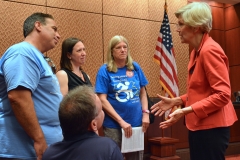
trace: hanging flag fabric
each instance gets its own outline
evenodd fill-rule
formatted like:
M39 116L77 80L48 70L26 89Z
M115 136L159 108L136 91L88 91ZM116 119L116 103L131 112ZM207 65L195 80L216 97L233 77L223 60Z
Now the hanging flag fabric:
M165 92L164 96L173 98L179 96L178 82L177 73L177 69L175 60L175 56L173 46L172 38L169 21L167 13L166 5L165 3L164 16L163 21L160 30L159 35L157 41L154 57L154 61L160 66L160 83L162 87ZM165 112L165 119L168 119L168 115L178 108L177 106L176 106L171 109Z

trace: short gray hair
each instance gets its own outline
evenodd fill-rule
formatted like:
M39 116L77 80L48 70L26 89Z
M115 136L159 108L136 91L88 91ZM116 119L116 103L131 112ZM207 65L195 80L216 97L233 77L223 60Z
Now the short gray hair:
M82 86L76 87L76 88L72 90L65 96L60 104L59 113L59 117L60 123L63 133L64 136L68 135L69 136L73 135L82 134L88 131L88 128L92 120L98 115L98 111L96 107L96 96L93 87L87 86L88 85L84 85Z
M210 6L207 3L203 2L192 2L181 8L176 12L175 11L175 15L178 19L180 17L183 19L184 23L185 24L194 27L201 27L203 31L208 33L211 31L212 27L212 15Z

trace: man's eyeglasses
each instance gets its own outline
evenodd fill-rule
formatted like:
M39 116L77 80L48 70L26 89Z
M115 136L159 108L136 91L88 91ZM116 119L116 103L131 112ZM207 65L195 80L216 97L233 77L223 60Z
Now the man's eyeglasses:
M53 62L49 57L45 56L44 59L47 61L51 68L53 73L55 74L56 72L56 67L54 63Z

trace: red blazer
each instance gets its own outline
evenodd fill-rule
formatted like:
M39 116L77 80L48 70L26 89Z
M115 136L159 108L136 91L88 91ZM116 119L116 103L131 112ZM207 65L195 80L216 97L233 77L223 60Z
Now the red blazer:
M232 125L237 119L236 115L235 110L231 101L231 89L229 77L229 68L228 59L220 45L213 40L207 33L203 37L200 47L198 51L193 50L190 55L190 60L188 66L187 94L180 96L183 101L185 106L191 106L194 112L190 113L185 116L186 124L187 128L193 131L197 130L201 130L219 127L224 127Z

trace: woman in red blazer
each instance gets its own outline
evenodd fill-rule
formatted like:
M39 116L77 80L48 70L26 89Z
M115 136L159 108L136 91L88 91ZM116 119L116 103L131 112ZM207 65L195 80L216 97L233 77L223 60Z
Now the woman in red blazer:
M191 160L225 160L224 155L228 145L230 134L230 126L238 119L231 101L231 90L229 76L229 68L228 59L220 45L213 40L209 35L209 33L212 27L212 17L211 10L208 4L203 2L193 2L179 9L175 14L178 19L177 29L182 43L186 43L194 47L194 48L190 55L190 60L188 66L187 93L179 97L173 98L168 98L158 95L162 100L151 108L151 112L161 116L167 110L174 106L182 105L184 108L175 110L172 114L169 115L169 119L160 123L160 128L166 128L178 121L181 117L185 116L186 125L189 131L189 138L190 154Z

